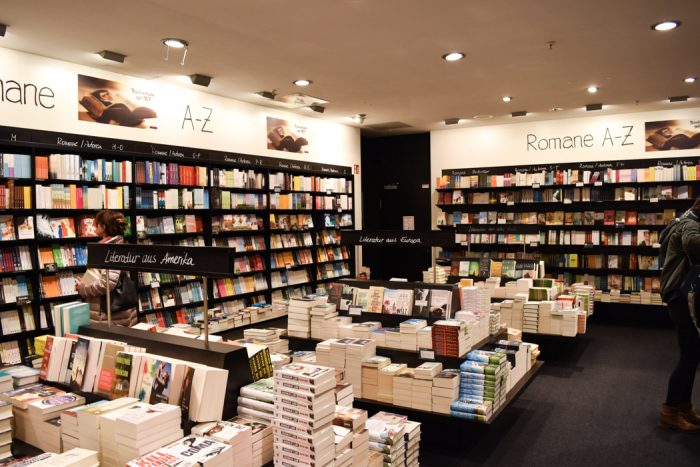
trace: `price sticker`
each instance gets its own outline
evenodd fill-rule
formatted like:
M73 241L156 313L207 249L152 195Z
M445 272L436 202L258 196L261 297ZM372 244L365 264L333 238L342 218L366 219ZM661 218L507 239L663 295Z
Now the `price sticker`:
M594 184L594 186L598 187L603 185L604 184L600 181L596 181Z
M152 289L159 288L160 286L160 282L155 280L151 282L150 285Z
M534 183L532 186L533 189L537 189L540 188L540 184L538 183Z
M659 198L657 197L652 197L654 198L650 198L650 203L657 203L659 202Z
M529 246L532 247L537 247L539 246L539 242L530 242Z
M572 200L568 198L566 198L563 200L563 204L572 204Z
M591 249L595 246L591 243L586 243L585 245L584 243L584 248L589 249Z
M575 186L578 187L583 187L584 185L584 183L582 182L577 182Z
M420 349L419 351L419 355L420 359L427 360L434 360L435 358L435 354L434 350L430 349Z
M290 263L286 263L285 266L286 269L288 270L292 268L292 265Z
M281 191L281 187L279 186L275 186L274 189L274 193L280 193Z
M338 208L337 211L338 213L342 213L342 208Z
M332 195L332 191L330 190L326 190L326 195Z
M25 305L31 303L30 299L28 295L19 295L21 296L16 296L16 305L19 306Z
M513 206L515 205L514 201L508 201L507 204L507 206Z
M362 307L356 306L349 306L348 313L351 316L360 316L362 313Z

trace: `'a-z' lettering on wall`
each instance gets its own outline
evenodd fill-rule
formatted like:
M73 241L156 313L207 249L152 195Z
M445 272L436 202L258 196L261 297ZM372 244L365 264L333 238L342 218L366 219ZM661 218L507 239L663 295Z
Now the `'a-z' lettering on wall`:
M185 129L188 125L192 131L198 131L204 133L213 133L212 124L212 120L213 108L202 106L200 111L197 112L194 116L191 107L187 104L185 111L181 129Z
M599 140L591 133L576 135L568 135L556 137L540 137L532 133L527 133L526 142L527 151L546 151L553 150L586 149L600 147L604 148L609 147L620 147L634 145L632 134L635 125L624 125L618 128L614 128L606 127Z

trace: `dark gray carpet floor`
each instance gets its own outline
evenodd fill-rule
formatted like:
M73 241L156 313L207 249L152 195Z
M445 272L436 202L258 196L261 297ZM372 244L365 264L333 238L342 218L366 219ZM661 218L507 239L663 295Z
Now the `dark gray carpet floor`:
M659 428L658 413L665 396L667 380L677 358L677 346L673 330L667 328L629 327L591 323L587 334L569 343L545 340L540 341L546 362L541 371L522 394L489 429L473 433L441 432L447 445L421 444L421 465L434 467L485 465L494 466L657 466L664 465L697 467L700 463L700 436L676 433ZM700 378L696 378L695 403L700 405Z

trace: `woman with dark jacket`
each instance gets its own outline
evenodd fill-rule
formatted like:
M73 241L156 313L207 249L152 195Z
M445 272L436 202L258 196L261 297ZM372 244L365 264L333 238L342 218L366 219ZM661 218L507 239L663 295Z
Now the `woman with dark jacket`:
M688 298L683 296L679 289L692 264L700 264L700 198L698 198L690 209L679 218L672 221L661 234L661 257L665 258L661 275L661 288L663 300L667 303L670 316L676 328L680 350L680 359L669 380L666 403L662 406L660 420L662 425L684 432L700 432L700 418L694 409L691 401L694 380L700 360L700 331L694 310L690 308Z
M107 310L101 310L101 298L107 294L107 282L104 269L91 269L86 271L82 278L76 280L76 289L81 296L90 306L91 322L107 321ZM95 225L97 233L101 238L100 243L124 243L123 235L127 225L126 218L118 211L102 210L95 215ZM137 323L137 311L135 307L130 309L111 313L112 324L131 326ZM109 291L113 290L117 285L121 270L109 270Z

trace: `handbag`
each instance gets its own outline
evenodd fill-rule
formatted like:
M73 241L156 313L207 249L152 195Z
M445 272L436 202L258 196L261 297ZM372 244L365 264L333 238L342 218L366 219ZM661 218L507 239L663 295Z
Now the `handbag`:
M116 286L110 292L110 306L112 312L119 312L134 308L138 305L138 299L136 285L126 271L121 271ZM107 304L106 295L100 298L101 313L107 313Z
M700 265L693 264L691 263L688 271L684 277L679 289L680 296L687 299L688 309L691 319L699 334L700 334L700 324L698 318L698 305L700 305Z

